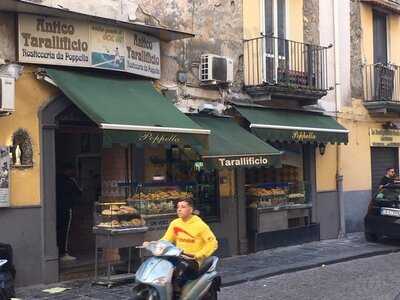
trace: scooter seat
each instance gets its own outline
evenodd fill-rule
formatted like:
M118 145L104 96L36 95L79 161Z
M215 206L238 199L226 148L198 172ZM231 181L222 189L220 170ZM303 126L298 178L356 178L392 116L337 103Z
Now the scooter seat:
M217 257L213 256L209 256L211 257L206 258L199 268L199 269L197 273L197 277L199 277L201 276L209 270L214 263L215 259L217 259Z

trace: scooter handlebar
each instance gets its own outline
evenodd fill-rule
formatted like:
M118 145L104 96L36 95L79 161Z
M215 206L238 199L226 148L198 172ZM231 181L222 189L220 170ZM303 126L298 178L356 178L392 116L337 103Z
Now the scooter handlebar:
M194 256L189 254L181 253L180 257L187 260L195 260L195 257Z

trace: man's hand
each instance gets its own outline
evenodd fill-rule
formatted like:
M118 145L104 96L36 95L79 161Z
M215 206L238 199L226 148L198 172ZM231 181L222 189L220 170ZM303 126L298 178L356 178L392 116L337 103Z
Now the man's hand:
M181 256L183 259L190 260L195 260L195 257L192 255L184 253L182 253Z
M142 245L142 247L149 247L147 246L151 243L150 242L146 241L144 241Z

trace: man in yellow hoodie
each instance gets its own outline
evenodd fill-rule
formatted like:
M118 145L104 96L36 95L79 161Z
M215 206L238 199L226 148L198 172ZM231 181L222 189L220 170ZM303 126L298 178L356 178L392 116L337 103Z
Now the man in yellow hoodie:
M166 240L174 244L183 251L184 263L179 268L183 277L190 278L192 274L196 274L199 267L205 259L213 254L218 249L218 243L216 237L205 222L199 217L193 214L193 202L189 199L181 200L177 205L177 212L178 218L171 222L165 234L161 239Z

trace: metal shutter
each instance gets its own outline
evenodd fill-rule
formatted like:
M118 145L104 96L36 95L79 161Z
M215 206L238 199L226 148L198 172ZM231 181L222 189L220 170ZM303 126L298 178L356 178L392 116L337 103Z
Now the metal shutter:
M381 179L385 174L387 168L391 167L395 168L397 175L398 173L398 148L371 147L371 152L372 184L372 194L376 191L378 186Z

